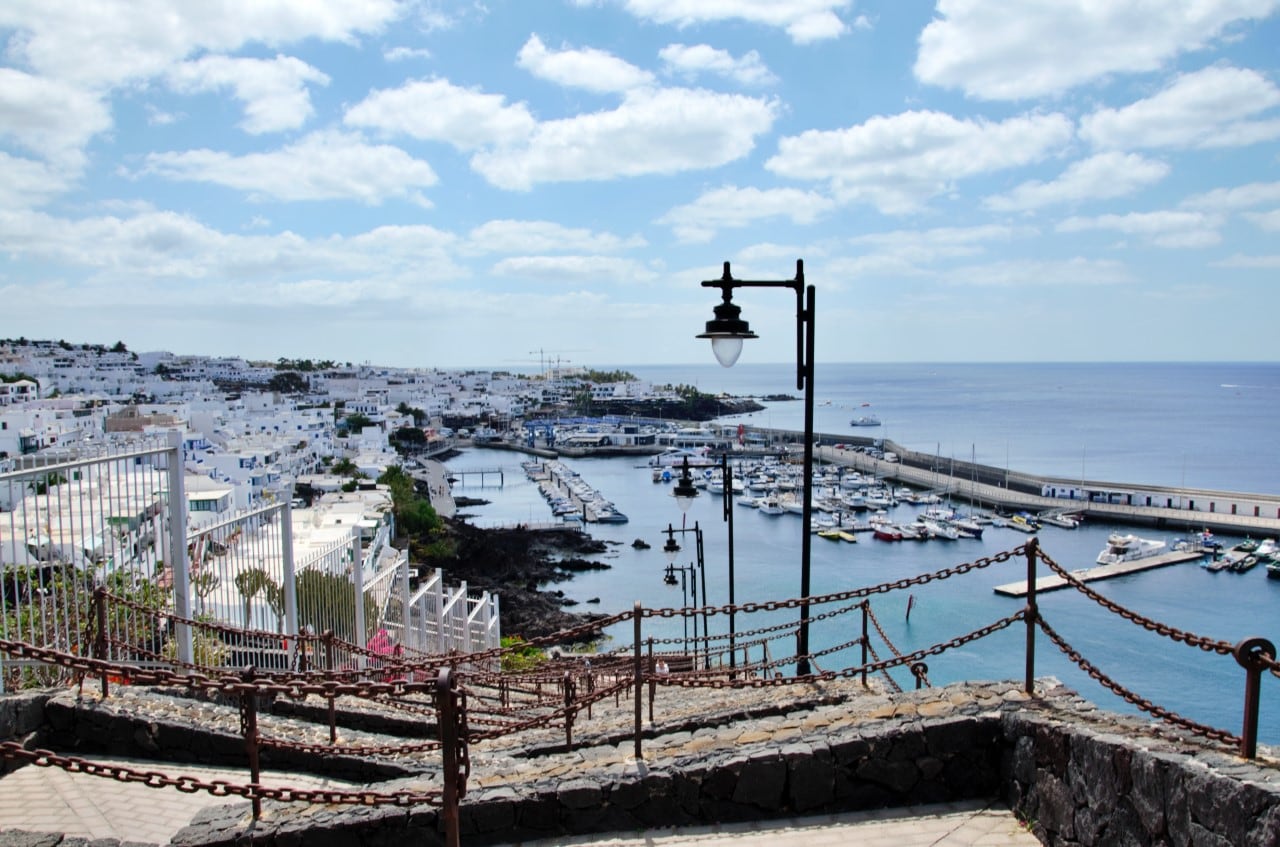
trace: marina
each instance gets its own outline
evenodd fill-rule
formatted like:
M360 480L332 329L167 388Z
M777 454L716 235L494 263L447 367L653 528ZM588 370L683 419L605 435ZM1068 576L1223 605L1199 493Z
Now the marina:
M841 518L859 538L855 544L813 538L812 593L817 595L894 582L1009 553L1035 536L1042 550L1067 571L1093 568L1111 533L1133 533L1171 545L1211 529L1225 552L1241 541L1274 537L1280 446L1265 426L1280 412L1280 373L1274 366L1229 364L1057 365L876 364L820 366L818 396L815 425L824 442L817 452L821 472L843 480L847 466L891 489L910 488L925 504L893 499ZM592 537L608 543L607 571L581 573L557 586L579 604L598 597L600 612L680 606L681 590L663 583L665 527L700 526L704 534L708 603L728 603L728 528L714 476L684 514L674 504L669 484L655 483L647 457L562 458L629 517L629 524L585 524ZM1198 651L1183 651L1106 612L1076 590L1048 591L1038 602L1060 633L1120 683L1193 719L1223 727L1239 727L1240 668ZM1268 568L1213 572L1195 559L1113 576L1092 586L1118 604L1203 637L1232 641L1260 634L1275 641L1280 579L1267 579ZM1027 577L1024 557L1016 555L959 579L940 580L909 589L915 603L908 619L903 595L871 599L886 633L902 652L924 648L1017 610L1026 600L993 591ZM733 506L737 603L761 603L799 596L800 518ZM743 463L798 465L802 404L768 401L766 411L717 419L706 426L745 430ZM450 467L516 467L477 518L506 525L547 520L546 500L509 453L476 448L447 461ZM640 377L753 397L775 392L795 378L792 366L741 365L729 370L714 363L641 369ZM928 660L934 685L962 679L1017 679L1023 672L1023 633L1013 631ZM916 518L950 499L953 511L990 518L980 538L884 541L874 531L917 526ZM1134 711L1043 640L1037 667L1105 708ZM882 436L901 449L896 464L856 450L865 435ZM849 641L849 632L816 622L810 639L818 651ZM1099 498L1093 502L1041 494L1045 480L1069 482ZM680 638L682 620L645 618L644 637ZM873 430L848 429L850 417L868 397L883 425ZM1264 705L1260 733L1266 743L1280 743L1280 709ZM1011 527L1008 519L1021 509L1040 519L1041 527L1030 535ZM1047 520L1054 511L1083 517L1070 528ZM1144 498L1155 489L1175 506L1147 507ZM631 640L630 630L614 632L602 650ZM457 492L490 497L470 479ZM792 611L778 610L772 623L794 622ZM1219 529L1234 504L1239 524ZM1274 517L1272 524L1252 515L1254 504ZM814 509L814 525L837 514ZM1007 491L1008 507L989 496ZM1135 504L1102 502L1139 496ZM743 484L735 454L734 484ZM716 614L711 630L727 623ZM1128 402L1139 390L1144 402Z
M550 507L553 516L564 522L611 523L626 523L629 519L616 506L588 484L578 473L560 461L551 460L543 462L525 462L522 466L528 478L535 483Z

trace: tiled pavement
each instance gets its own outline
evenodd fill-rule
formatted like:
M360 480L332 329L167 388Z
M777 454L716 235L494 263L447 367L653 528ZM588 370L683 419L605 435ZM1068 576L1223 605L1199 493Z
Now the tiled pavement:
M584 845L603 847L713 847L720 844L736 847L897 847L1032 847L1041 843L1023 827L1007 809L982 803L955 803L910 808L826 815L770 821L675 828L664 830L534 841L507 847L572 847Z
M848 844L876 847L1026 847L1040 843L1024 829L1007 809L982 803L956 804L829 815L771 821L689 827L527 842L521 847L551 847L555 845L598 845L602 847L666 847L670 845L732 845L736 847L831 847ZM0 778L0 845L5 844L4 831L55 832L87 839L110 838L144 844L165 844L204 807L231 803L242 806L248 816L250 802L236 798L216 797L204 792L187 794L172 788L156 788L52 768L28 766ZM170 765L165 770L209 781L221 778L234 783L245 782L245 771ZM262 783L299 787L340 786L345 783L300 775L263 773ZM123 761L99 757L95 761Z
M238 803L248 816L251 802L237 797L218 797L206 792L184 793L175 788L155 788L87 774L73 774L59 768L29 765L0 778L0 847L6 844L5 830L64 834L89 839L109 838L144 844L165 844L204 807ZM200 766L164 764L165 774L191 776L206 782L220 779L237 785L248 782L246 769L220 769ZM349 783L297 774L276 775L264 770L261 779L262 785L287 785L300 788L341 787ZM131 764L126 760L94 755L93 762ZM131 763L140 770L156 769L155 763Z

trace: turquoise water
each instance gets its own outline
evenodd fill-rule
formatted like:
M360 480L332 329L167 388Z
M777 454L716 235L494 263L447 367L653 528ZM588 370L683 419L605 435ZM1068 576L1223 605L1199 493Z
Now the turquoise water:
M885 434L913 449L948 452L1001 466L1007 450L1013 469L1072 476L1083 473L1090 479L1190 485L1241 491L1276 492L1280 455L1269 429L1280 404L1280 367L1272 365L1160 365L924 365L820 367L816 389L819 431L846 432L851 409L867 401L884 422ZM662 581L666 560L660 550L668 523L703 529L708 602L727 603L727 535L720 498L703 494L683 516L665 485L654 483L642 460L603 458L565 460L631 518L626 525L587 525L589 533L610 543L609 571L582 574L560 587L586 611L623 612L639 600L645 607L680 607L683 591ZM1041 613L1075 648L1118 683L1193 720L1239 733L1244 677L1235 661L1161 638L1107 612L1082 595L1064 591L1042 595ZM1212 573L1191 562L1094 585L1108 597L1144 615L1206 637L1234 642L1253 634L1280 641L1276 618L1280 584L1257 569L1247 574ZM875 597L871 603L887 634L903 653L948 641L1015 612L1022 602L993 594L992 587L1025 577L1025 560L1020 558L969 574ZM812 540L812 595L882 584L1010 551L1028 540L1021 532L991 527L981 540L890 544L862 535L855 545ZM800 519L734 507L737 603L794 598L800 596ZM505 485L481 487L477 476L454 492L493 500L490 506L469 510L477 520L540 521L550 516L543 500L519 469L520 454L472 449L449 463L454 468L506 466ZM1026 627L1020 625L927 660L934 684L963 679L1022 679ZM743 365L726 372L714 367L629 369L641 377L739 394L794 391L793 368ZM1047 554L1070 569L1091 565L1111 530L1132 528L1095 523L1073 530L1046 527L1038 536ZM1036 674L1056 676L1098 704L1125 712L1133 709L1094 682L1040 635ZM813 623L810 643L815 650L857 638L862 622L855 616ZM1280 686L1270 676L1264 678L1261 735L1265 743L1280 743ZM772 403L749 422L800 429L801 403ZM682 640L683 619L648 618L644 637ZM791 610L737 618L737 631L794 621L799 613ZM835 670L859 664L856 649L820 659L821 668ZM693 535L688 533L677 565L692 564ZM908 522L921 507L902 505L890 516ZM629 624L612 634L617 645L631 643ZM727 631L727 620L719 616L711 621L711 633ZM792 651L793 641L774 643L775 655ZM1141 535L1171 540L1174 534L1139 529ZM637 537L653 545L646 551L630 546ZM905 673L896 674L901 686L914 684ZM908 595L915 595L909 621L906 615ZM712 384L727 373L736 383ZM835 607L814 607L814 616Z

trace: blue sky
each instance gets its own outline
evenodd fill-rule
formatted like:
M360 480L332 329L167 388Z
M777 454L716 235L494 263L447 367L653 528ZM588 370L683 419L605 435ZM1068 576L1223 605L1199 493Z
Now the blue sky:
M695 339L718 297L698 285L730 262L737 278L790 279L799 257L817 293L817 361L1276 360L1275 324L1280 310L1280 0L1075 0L872 2L849 0L206 0L5 0L0 18L0 334L264 359L307 357L393 365L529 367L544 355L587 366L710 361L706 343ZM785 291L754 290L735 297L757 334L742 361L787 362L794 356L794 299Z

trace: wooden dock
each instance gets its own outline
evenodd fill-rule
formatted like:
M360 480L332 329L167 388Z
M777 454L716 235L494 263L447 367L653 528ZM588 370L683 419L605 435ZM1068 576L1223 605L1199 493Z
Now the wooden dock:
M1177 551L1132 561L1118 563L1071 571L1072 576L1085 583L1126 575L1202 558L1206 554L1198 549L1197 550ZM1036 578L1035 588L1037 593L1056 590L1066 587L1070 584L1057 574ZM1005 596L1018 597L1025 597L1028 592L1027 580L996 586L994 592Z

